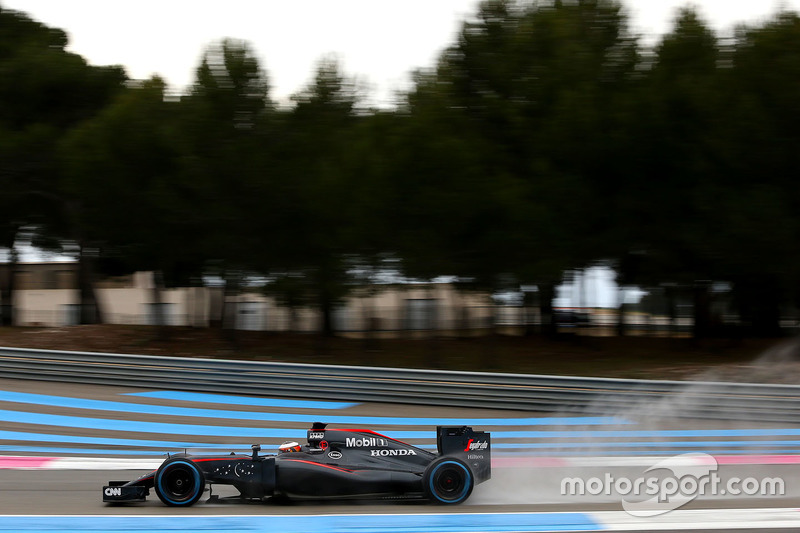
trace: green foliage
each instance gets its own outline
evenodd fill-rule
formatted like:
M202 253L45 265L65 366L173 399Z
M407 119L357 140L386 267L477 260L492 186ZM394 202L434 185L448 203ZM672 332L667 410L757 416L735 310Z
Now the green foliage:
M65 172L62 188L71 206L70 214L84 240L99 248L104 259L112 259L121 270L163 270L170 279L175 274L185 281L188 276L176 271L186 258L194 256L192 232L198 228L186 226L193 220L190 206L186 205L176 178L178 170L175 118L177 104L165 101L163 80L154 78L131 86L117 97L101 114L73 129L62 141L61 155Z
M273 280L267 289L287 306L315 305L323 311L325 331L331 331L331 311L365 276L390 264L406 277L427 280L450 274L471 287L489 291L537 283L547 295L567 272L600 262L617 266L621 284L689 286L698 280L730 281L741 316L762 331L774 331L780 305L800 303L800 288L794 267L800 259L800 193L795 185L800 114L800 16L783 11L762 24L741 27L733 40L721 41L692 7L679 10L669 33L648 49L631 33L622 4L611 0L535 1L486 0L466 23L433 69L415 72L413 86L396 110L372 111L361 107L361 91L332 57L321 60L308 86L292 97L292 107L278 107L270 100L268 78L251 46L242 41L224 40L206 49L188 95L169 98L161 79L126 84L122 69L93 67L65 50L66 34L0 8L0 245L10 246L22 226L37 225L50 239L87 242L120 268L161 270L171 285L213 272L235 281L250 273Z
M175 179L188 212L183 214L193 228L191 240L198 248L202 266L212 266L215 273L227 277L227 273L257 270L261 265L263 251L269 248L274 230L275 174L272 167L275 137L273 105L269 98L267 77L249 44L240 41L226 40L208 47L196 74L196 79L191 91L178 105L178 130L176 134L179 153L178 171Z
M362 247L359 242L360 218L359 202L366 199L354 196L353 176L350 172L354 155L350 148L356 142L355 131L359 121L356 111L359 98L357 86L342 73L339 63L332 59L323 59L318 65L314 78L308 87L293 97L296 105L285 115L281 128L278 169L279 181L275 190L280 205L276 207L276 224L282 234L276 238L272 264L277 272L290 272L295 278L301 272L307 296L323 311L323 329L327 335L332 332L332 312L334 307L349 290L350 275L349 270ZM297 283L287 284L293 292L297 292Z
M456 191L455 182L473 196L470 202L443 201L442 219L453 223L464 233L460 239L446 234L442 240L458 248L453 259L490 286L505 273L514 274L519 281L557 280L564 269L597 259L595 243L582 237L595 227L602 208L591 203L593 189L604 186L625 139L605 136L619 128L615 105L636 64L636 42L628 35L619 6L612 2L580 2L547 6L494 0L482 3L475 21L466 23L456 44L444 52L436 74L420 75L415 92L409 95L410 110L420 123L440 123L420 138L440 144L418 158L443 167L437 179L429 172L425 182L444 191ZM476 252L466 261L458 254L473 244ZM456 206L462 216L446 211L448 206ZM431 250L442 250L438 242Z

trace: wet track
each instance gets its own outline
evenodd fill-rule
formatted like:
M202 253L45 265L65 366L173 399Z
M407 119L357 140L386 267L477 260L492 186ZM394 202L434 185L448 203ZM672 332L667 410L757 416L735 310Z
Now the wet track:
M0 470L0 531L83 530L105 517L160 520L164 517L205 517L211 521L239 520L218 525L227 531L264 530L263 517L282 516L281 531L304 531L303 516L330 515L331 532L355 527L364 531L524 531L626 529L699 530L712 525L725 530L735 527L800 529L800 499L799 428L773 424L696 422L683 420L622 419L615 417L538 416L534 413L488 410L466 405L463 409L331 402L315 398L311 390L306 401L211 396L147 390L25 381L0 380L0 455L6 456ZM493 432L493 479L477 487L467 503L453 508L406 502L341 502L284 504L260 503L233 504L203 503L188 509L166 509L154 495L142 505L108 506L101 503L100 487L111 479L131 479L159 462L166 451L219 449L248 452L250 444L261 443L266 454L286 439L303 439L311 420L329 421L333 427L364 426L422 447L433 447L435 424L470 424ZM566 477L639 477L656 459L690 451L714 454L722 477L780 477L786 482L783 496L708 495L695 498L678 511L642 521L623 513L619 495L562 495L561 482ZM27 515L54 518L34 526ZM152 522L146 528L160 532L160 523ZM127 531L121 521L113 527Z

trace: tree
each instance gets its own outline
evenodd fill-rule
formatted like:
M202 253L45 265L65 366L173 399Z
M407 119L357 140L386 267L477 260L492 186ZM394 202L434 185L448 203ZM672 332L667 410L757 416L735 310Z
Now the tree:
M175 119L178 103L165 101L165 84L160 78L153 78L147 81L135 84L122 93L99 115L75 128L62 140L61 153L65 174L62 187L68 202L67 214L74 232L72 236L80 245L82 250L93 249L103 265L115 264L116 273L148 270L156 273L153 297L155 324L163 325L160 290L164 287L163 279L184 281L188 273L199 274L199 266L191 260L197 256L193 207L184 195L178 180L178 148L175 141Z
M732 282L734 297L744 324L750 327L750 333L760 336L777 336L780 332L781 310L788 305L800 303L796 268L800 255L800 210L800 199L794 177L800 159L796 147L800 137L795 126L800 116L800 106L794 96L800 83L800 17L795 13L781 12L760 25L740 28L735 37L722 78L727 90L723 97L725 111L719 121L720 167L725 171L708 182L702 192L705 198L715 198L716 209L706 204L707 213L712 214L709 232L713 232L708 248L726 279Z
M65 51L67 40L65 32L39 24L21 13L0 8L0 90L0 187L4 191L0 201L0 246L10 249L11 263L6 271L8 279L2 284L0 324L13 324L12 310L15 251L13 246L22 227L49 227L53 233L61 235L68 233L59 214L63 206L63 200L58 193L59 168L56 159L56 147L59 139L70 127L92 116L105 106L115 94L122 89L126 76L120 67L90 67L81 57Z
M637 67L614 100L617 120L617 145L625 149L612 151L616 155L606 161L609 166L602 181L597 181L594 193L606 212L601 219L605 228L600 242L607 247L605 256L617 271L617 281L620 286L670 284L694 285L695 280L709 279L712 274L701 253L690 241L702 230L701 216L693 204L693 190L710 173L715 172L715 121L719 107L714 98L719 85L718 70L721 53L717 38L692 8L684 8L677 13L673 29L652 48L642 50ZM618 332L624 334L624 306L621 302Z
M273 106L268 96L269 88L268 79L250 45L242 41L226 40L208 47L197 70L195 82L189 95L181 100L180 125L181 152L180 179L194 203L193 218L200 238L201 254L211 272L220 275L225 281L226 303L239 289L240 282L246 273L263 268L264 254L272 249L271 241L277 228L272 215L278 207L275 196L275 174L273 163L276 123ZM222 328L229 330L235 326L230 318L236 315L223 308Z
M307 88L294 96L295 107L286 116L282 132L283 141L278 149L282 162L278 164L280 180L275 192L281 203L276 207L281 233L276 239L277 260L274 271L289 273L297 280L303 280L312 300L322 315L321 331L325 337L333 334L333 310L350 289L351 269L357 264L359 247L356 236L357 222L356 202L365 200L353 196L350 187L353 177L347 164L349 148L354 140L354 129L359 120L357 115L358 93L355 83L345 77L337 61L327 58L320 61L313 80ZM296 282L288 285L296 292Z
M482 2L475 21L465 23L456 43L445 51L434 74L419 77L414 91L409 96L409 108L425 132L418 143L439 143L429 153L409 159L439 166L417 178L449 199L440 203L443 223L432 227L440 239L428 250L454 250L453 262L463 266L464 277L482 280L485 287L496 289L500 280L516 279L517 283L542 284L541 293L552 295L565 270L596 261L606 252L591 235L608 235L612 224L596 194L618 172L618 160L625 152L624 120L615 111L638 61L636 41L628 34L624 15L618 3L601 1L555 2L550 5L500 0ZM550 298L543 298L544 316L552 316ZM438 205L435 193L421 192L423 198ZM464 201L452 201L458 194L451 191L465 191ZM461 238L447 232L451 223ZM466 261L462 252L473 249Z

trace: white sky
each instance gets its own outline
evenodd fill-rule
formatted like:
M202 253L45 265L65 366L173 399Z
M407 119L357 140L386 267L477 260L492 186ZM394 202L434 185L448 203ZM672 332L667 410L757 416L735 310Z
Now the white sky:
M340 58L347 73L358 77L366 85L373 102L390 103L395 90L405 88L410 70L433 66L440 51L452 42L462 21L477 10L478 0L228 0L6 0L0 0L2 7L22 11L48 25L66 30L70 37L70 50L80 54L96 65L122 64L132 78L142 79L158 72L179 93L192 82L195 69L206 46L227 37L248 41L253 46L270 78L273 98L283 100L304 87L311 78L316 61L326 54L334 54ZM693 3L699 7L714 28L724 31L741 21L757 21L774 13L779 6L800 11L800 0L698 0ZM666 32L675 9L689 2L679 0L628 0L624 2L632 16L632 27L639 33L650 35Z

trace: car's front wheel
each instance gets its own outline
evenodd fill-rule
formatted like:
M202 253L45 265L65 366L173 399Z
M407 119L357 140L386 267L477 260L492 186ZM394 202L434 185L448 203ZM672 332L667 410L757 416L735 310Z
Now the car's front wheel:
M172 506L191 506L201 498L205 488L205 479L202 471L192 461L180 458L164 461L157 471L154 480L154 488L159 499L167 505Z
M427 467L423 476L423 483L426 496L434 502L442 504L459 504L466 500L471 493L474 486L474 478L468 466L463 462L454 458L443 457L436 460Z

